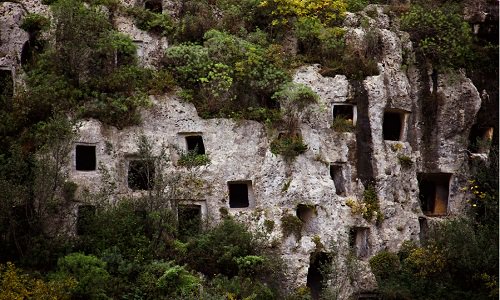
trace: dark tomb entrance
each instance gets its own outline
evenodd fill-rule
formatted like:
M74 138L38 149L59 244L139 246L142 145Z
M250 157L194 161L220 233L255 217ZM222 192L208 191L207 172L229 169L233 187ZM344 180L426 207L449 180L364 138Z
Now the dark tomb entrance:
M349 243L350 247L358 258L364 258L369 256L370 249L369 238L369 228L361 227L356 227L350 229L349 236Z
M469 145L468 150L473 153L487 153L489 149L493 136L494 129L491 127L480 127L476 125L473 125L470 132L469 137Z
M386 111L384 114L383 123L383 139L393 141L401 141L401 135L403 126L404 114L399 112Z
M249 207L249 185L251 185L251 183L247 182L228 182L229 194L229 202L230 208L244 208Z
M343 170L343 168L341 164L331 164L330 167L330 174L331 178L334 182L335 189L337 195L345 196L346 195L345 182L342 170Z
M178 206L178 231L180 238L185 239L196 235L201 232L201 223L202 219L201 206L199 205L191 205L183 204Z
M76 145L75 150L75 160L76 170L81 171L92 171L96 170L96 145Z
M302 204L298 204L296 210L296 215L301 221L305 223L314 217L316 213L315 211L315 207L311 205Z
M333 118L341 118L347 120L351 120L351 122L354 118L354 111L353 105L334 105L333 108Z
M160 0L147 0L146 2L145 0L144 8L152 12L161 14L163 10L162 5L162 1Z
M199 155L201 155L205 154L205 149L202 136L198 135L194 136L186 136L187 151L189 152L193 152Z
M448 208L449 185L451 174L449 173L420 173L417 177L419 184L419 198L422 210L427 216L442 216L447 214Z
M326 280L327 280L326 276L331 268L332 259L330 253L320 252L316 252L311 254L310 259L310 264L308 269L307 282L307 286L311 292L312 299L320 299L321 294L325 287Z
M128 187L134 190L151 190L154 185L154 179L155 173L154 162L150 160L129 160L128 175Z

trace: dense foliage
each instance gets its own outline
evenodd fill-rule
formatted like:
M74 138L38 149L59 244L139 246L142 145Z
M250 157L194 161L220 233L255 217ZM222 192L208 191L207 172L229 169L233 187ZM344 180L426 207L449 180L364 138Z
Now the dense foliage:
M415 41L417 49L424 58L432 62L437 66L444 67L464 67L472 57L472 38L471 29L468 23L464 21L459 12L449 7L429 9L421 6L414 5L409 12L402 17L401 24L402 29L409 31L412 40Z
M266 232L255 233L221 212L226 218L212 228L201 226L201 219L184 228L179 228L175 189L181 183L177 175L160 176L167 162L163 154L153 158L148 141L139 140L140 158L157 168L154 184L144 197L137 199L116 198L116 183L102 168L103 186L98 194L82 194L80 201L98 203L94 212L77 225L78 236L68 235L60 217L71 210L77 186L67 178L65 171L74 137L74 120L90 116L120 128L140 123L140 109L149 105L149 94L163 93L179 86L178 95L194 104L202 118L223 117L264 121L272 131L271 152L289 159L308 151L299 126L317 100L317 95L307 86L291 83L291 71L303 63L320 63L324 77L342 74L356 81L377 73L382 47L380 29L369 28L366 17L359 22L366 33L358 44L350 40L341 24L347 11L359 11L370 3L386 4L390 1L346 0L185 0L175 16L136 7L126 9L116 0L43 0L53 11L50 19L37 14L27 14L19 26L29 34L25 57L22 61L24 85L17 85L15 94L9 77L1 77L0 98L0 299L284 299L280 283L284 275L280 260L265 242L275 227L273 220L264 222ZM445 222L431 231L421 246L407 244L398 254L382 252L371 259L370 264L379 284L381 294L387 299L490 299L498 296L498 166L493 158L491 166L481 167L467 189L471 191L470 214L467 218ZM401 18L402 28L408 31L420 58L440 69L466 67L468 71L482 69L497 75L498 45L475 40L457 8L461 1L436 1L420 0L413 3ZM137 63L136 48L130 37L117 31L113 22L116 12L131 17L138 28L158 37L167 37L171 44L155 70L142 67ZM348 201L348 205L368 221L383 221L375 189L369 185L360 202ZM193 151L181 154L178 164L192 171L211 162L209 156ZM284 236L293 235L300 238L304 222L294 215L283 214L280 225ZM353 131L352 121L339 118L331 126L336 132ZM305 288L289 299L309 299L309 291ZM407 157L398 157L402 167L411 168L414 163ZM290 180L282 189L286 193Z
M463 188L470 192L470 216L445 221L430 228L420 246L408 242L397 254L385 252L381 252L370 259L370 264L379 284L379 289L384 299L497 299L499 290L498 281L498 248L499 242L498 219L498 159L495 153L491 153L491 164L487 166L482 165L478 171L475 179L470 181L470 185Z

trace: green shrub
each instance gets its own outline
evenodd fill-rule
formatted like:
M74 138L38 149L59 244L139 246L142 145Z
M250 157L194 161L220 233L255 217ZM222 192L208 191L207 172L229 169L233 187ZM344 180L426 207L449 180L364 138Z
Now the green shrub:
M403 15L401 19L401 28L409 32L412 41L415 43L418 53L438 67L449 67L456 68L465 66L472 54L471 50L472 42L472 34L471 29L468 23L464 21L460 13L449 7L443 7L431 9L427 9L421 6L414 5L408 13Z
M182 266L177 265L172 261L167 262L163 261L153 261L148 264L144 265L142 271L137 277L136 287L140 290L142 294L148 295L148 299L170 299L178 297L185 299L188 297L194 297L198 294L201 281L198 277L190 273Z
M35 277L26 273L22 270L16 267L13 263L7 262L6 265L0 263L0 299L4 300L17 299L50 299L67 300L71 299L72 291L76 285L76 281L71 278L47 281Z
M384 217L381 211L380 212L380 208L376 191L374 186L373 185L369 185L365 190L363 193L363 201L366 206L366 212L363 213L363 217L369 222L373 220L373 217L375 217L377 222L378 223L382 221Z
M50 25L50 20L45 17L41 15L35 13L31 13L26 16L23 20L22 24L19 27L29 33L35 33L43 30L48 28Z
M276 139L271 142L270 147L271 152L276 155L281 155L287 158L293 158L305 152L309 147L305 144L300 136L288 136L284 135Z
M72 253L58 260L57 267L57 272L53 274L54 278L74 278L78 282L76 288L75 286L74 294L77 298L92 299L108 299L105 293L105 288L110 276L106 269L106 265L103 261L92 255L85 255L81 253Z
M347 11L352 12L357 12L365 8L368 4L372 2L373 1L363 0L346 0L347 6Z
M369 262L372 272L379 278L383 280L388 278L392 276L398 272L400 268L400 264L399 259L397 254L390 252L386 251L382 251L377 254L371 258Z
M211 30L204 34L204 46L189 44L183 44L167 49L164 61L168 69L172 71L181 86L188 90L190 97L197 108L199 115L205 117L244 117L249 116L253 119L268 119L267 111L260 110L260 108L273 109L278 105L270 98L280 85L289 80L289 76L277 66L278 62L274 60L275 56L269 55L264 48L232 35L215 30ZM273 111L270 115L276 114Z
M249 278L236 276L231 278L229 278L222 276L217 276L209 283L205 292L215 298L205 298L208 299L245 299L270 300L279 299L277 291L273 291L270 286L260 281Z
M249 255L247 256L235 258L235 260L238 266L239 272L241 276L252 277L259 273L261 269L265 262L265 258L264 258L260 256L253 255Z
M151 253L151 242L147 235L147 229L151 229L149 226L147 212L142 214L136 212L136 206L129 201L122 199L116 207L111 207L97 210L95 216L88 222L89 226L86 230L86 234L79 237L80 244L78 248L88 253L93 253L99 255L111 248L116 248L116 251L126 259L131 259L143 256L150 257Z
M243 257L255 254L252 234L247 230L246 226L231 219L226 218L217 226L192 240L188 246L189 257L187 259L189 266L196 270L201 272L208 276L213 276L216 274L221 274L229 276L233 276L238 274L239 270L236 258Z
M180 166L184 166L189 168L199 166L206 165L210 163L210 160L207 154L199 154L198 155L197 150L192 150L181 154L180 158L178 161L178 165Z
M138 28L142 30L147 31L165 36L169 36L173 34L174 28L174 24L169 15L165 14L151 12L151 11L143 8L137 7L133 7L131 8L127 8L126 11L128 14L135 18L135 23Z
M353 120L349 120L341 116L336 116L333 121L331 128L335 130L337 132L350 132L354 131L355 128L353 124Z
M300 240L302 236L301 231L302 233L302 228L304 224L298 217L287 213L287 214L283 215L281 219L281 226L283 235L286 237L291 236L289 235L294 234L297 240Z

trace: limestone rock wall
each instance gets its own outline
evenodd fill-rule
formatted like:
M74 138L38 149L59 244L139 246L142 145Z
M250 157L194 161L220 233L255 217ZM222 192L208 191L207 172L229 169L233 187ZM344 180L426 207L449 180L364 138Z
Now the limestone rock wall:
M356 284L339 283L344 297L357 290L373 290L376 286L367 262L369 257L384 249L396 251L406 239L418 241L420 232L419 218L425 218L419 199L418 173L451 173L448 204L448 214L459 214L464 205L464 196L459 190L466 178L468 135L481 104L481 97L472 82L460 71L447 74L429 74L423 71L410 58L413 50L407 34L398 30L396 22L385 13L382 6L369 5L362 13L348 15L345 22L349 38L354 42L362 42L368 30L376 30L382 43L378 67L380 74L355 82L342 75L322 77L319 65L303 66L296 71L294 81L311 87L319 96L319 102L311 106L299 129L309 149L290 163L270 152L270 143L278 133L262 124L252 121L221 119L201 119L193 106L170 94L152 98L153 106L142 112L143 124L121 130L104 125L95 119L79 121L77 144L96 145L97 164L108 171L112 181L117 182L114 196L139 196L142 192L134 192L127 185L128 162L138 154L137 138L143 135L153 142L155 154L164 146L169 160L164 174L181 174L184 181L179 182L179 198L200 204L208 226L219 221L223 210L255 229L263 229L265 219L277 224L269 235L269 245L279 249L288 267L287 280L290 288L306 284L310 255L317 250L318 239L325 246L323 252L336 247L345 258L350 251L349 234L352 228L368 228L369 255L358 260ZM19 59L23 44L29 37L18 26L25 13L17 4L3 3L0 7L1 35L0 64L21 73ZM130 18L120 15L115 18L116 27L141 43L140 57L145 65L155 66L168 44L166 40L137 29ZM211 164L193 169L178 166L179 149L185 149L185 134L201 133ZM348 200L360 200L369 180L375 186L384 220L378 224L364 220L347 206ZM99 171L76 171L74 150L68 170L71 179L78 184L81 203L99 204L85 192L98 192L102 187L103 173ZM316 213L304 226L301 237L282 235L281 218L285 213L294 215L298 204L314 205ZM331 129L335 104L350 104L358 106L358 127L354 132L340 133ZM227 181L251 181L252 200L249 208L229 208ZM402 115L402 130L398 141L384 140L384 114L387 110ZM340 164L345 182L345 195L338 195L330 173L330 164ZM37 2L29 2L28 9L47 14L48 9ZM403 155L414 163L406 168L399 162ZM368 28L361 27L361 17L368 21ZM193 179L199 188L192 187Z

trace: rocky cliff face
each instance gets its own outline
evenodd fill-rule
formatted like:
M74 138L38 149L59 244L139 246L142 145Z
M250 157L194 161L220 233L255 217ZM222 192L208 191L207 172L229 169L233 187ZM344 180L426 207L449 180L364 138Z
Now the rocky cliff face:
M460 70L443 74L436 74L415 63L412 46L407 33L400 31L397 22L386 13L383 6L370 5L363 12L348 15L345 24L350 41L363 43L369 29L380 36L379 75L366 77L363 81L348 80L343 74L324 78L318 65L303 66L296 70L294 81L310 86L319 96L319 102L310 106L300 125L300 130L308 150L291 162L270 153L270 143L279 133L256 121L199 118L193 105L183 102L173 94L152 98L153 106L142 112L143 124L121 130L104 125L95 119L79 121L77 145L95 146L97 164L108 170L112 179L118 183L114 195L138 196L143 192L132 190L127 182L130 162L138 154L137 137L143 135L153 142L155 154L165 145L169 160L165 174L183 174L182 180L178 182L180 204L187 203L199 205L207 224L218 222L225 211L255 229L264 229L264 224L271 222L276 225L269 233L269 245L279 249L288 267L287 280L290 287L306 285L311 254L319 250L326 252L338 250L341 263L347 265L349 253L354 249L357 265L355 269L344 268L343 273L352 272L357 279L353 282L342 280L336 283L345 297L355 291L367 291L377 288L367 262L370 256L382 250L398 250L405 240L419 241L419 236L427 225L445 216L460 214L465 205L465 196L460 190L467 179L469 159L485 159L486 154L472 155L468 149L470 133L483 100L481 94L471 80ZM27 34L18 27L24 12L17 4L1 5L1 68L12 70L17 81L21 80L20 57ZM142 63L154 66L168 44L166 40L138 30L125 16L116 16L117 29L132 36L139 46ZM84 191L97 192L103 183L100 170L76 171L76 154L73 150L72 165L67 166L71 179L80 186L80 201L95 205ZM186 136L201 135L210 165L188 169L179 165L180 149L186 149ZM363 192L373 184L383 217L378 221L365 219L350 206L363 201ZM313 208L313 213L305 219L301 236L283 236L282 217L288 214L295 215L300 204ZM228 182L246 183L249 195L248 208L231 208ZM332 127L334 112L343 106L351 110L355 129L351 132L336 132ZM44 6L35 1L26 4L28 10L49 13ZM368 20L368 25L361 26L361 19Z

